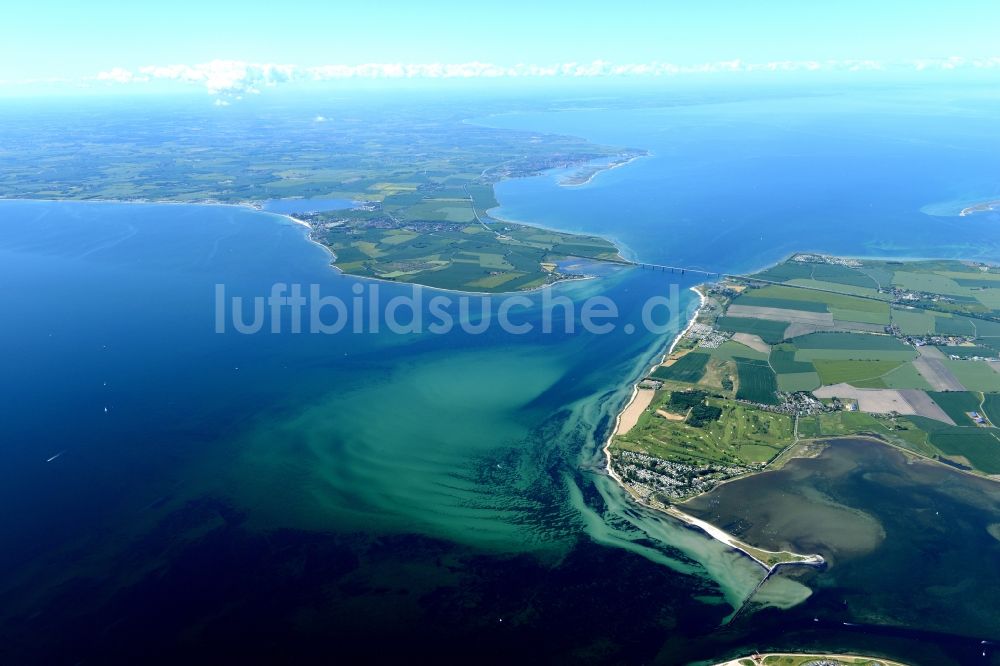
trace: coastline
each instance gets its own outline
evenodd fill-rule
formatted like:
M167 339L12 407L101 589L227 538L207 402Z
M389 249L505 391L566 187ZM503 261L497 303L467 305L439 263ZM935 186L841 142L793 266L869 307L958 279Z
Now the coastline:
M821 566L826 562L821 555L805 555L783 551L777 552L755 547L705 521L699 519L682 510L685 501L709 491L700 489L695 495L681 499L662 499L644 486L633 487L612 467L612 448L615 438L625 434L629 428L623 429L623 415L634 405L641 389L638 382L633 387L631 397L616 418L614 425L602 448L607 473L640 504L665 513L747 555L769 570L768 576L780 565L797 563ZM800 437L798 430L798 417L796 414L791 439L766 465L727 478L713 487L772 470L779 469L792 458L809 457L817 452L816 446L833 443L838 440L870 440L894 449L912 462L930 463L972 477L1000 482L1000 474L990 474L949 464L945 460L918 452L908 447L901 439L883 436L874 432L858 430L850 433L816 437ZM659 365L667 361L682 340L686 338L706 306L707 297L698 287L692 287L700 297L699 305L687 326L674 339L659 363L642 377L647 376ZM793 252L788 258L813 253ZM776 563L775 557L788 559ZM626 464L625 469L633 469Z
M149 199L114 199L102 198L82 199L60 198L0 197L0 201L65 203L76 204L101 203L110 204L159 205L221 206L228 207L248 208L260 212L265 212L259 202L226 202L213 199L193 200L188 201Z
M605 457L605 472L637 502L647 507L664 513L692 528L697 530L752 559L767 571L764 581L780 567L792 564L823 566L826 560L818 554L805 555L788 551L772 551L752 546L719 528L688 514L674 506L668 506L650 502L638 496L612 467L610 447L615 437L621 432L625 414L638 398L640 390L638 381L633 384L630 398L616 416L614 427L606 439L602 450ZM695 324L707 301L707 297L697 285L689 288L699 295L699 304L690 318L685 328L676 336L658 362L654 363L643 376L647 375L667 358Z
M296 218L289 214L265 210L263 200L253 200L226 202L215 199L205 199L185 201L153 199L107 199L103 198L81 199L0 197L0 201L30 201L60 203L72 202L87 203L158 205L226 206L251 210L280 217L307 230L306 240L324 248L331 257L330 266L343 276L389 284L408 284L441 292L477 296L492 296L529 294L564 283L596 279L600 276L588 275L568 275L554 281L524 290L495 292L448 289L421 284L417 282L410 283L373 276L350 274L336 265L337 255L332 249L313 239L313 227L308 222ZM633 267L637 262L626 258L627 247L617 239L600 234L588 234L604 239L615 248L616 256L610 259L588 259L588 260ZM508 220L490 214L495 208L485 211L487 216L499 222L519 225L571 235L584 235L584 232L552 228L529 222ZM651 155L646 150L622 160L618 160L596 169L582 185L588 183L601 172L625 166L634 160ZM509 176L496 181L508 180Z
M622 416L635 400L639 391L638 380L633 385L631 396L616 416L615 425L605 442L602 450L605 456L605 470L624 487L622 482L611 466L610 446L614 437L618 434L621 428ZM673 350L678 343L691 329L707 300L705 295L694 285L690 289L699 295L700 300L699 305L691 316L685 329L677 335L664 353L660 357L660 361L656 362L645 372L644 376L660 365L663 361Z
M305 227L307 231L306 238L309 242L323 248L331 257L330 267L343 276L347 276L359 280L371 281L384 284L407 285L422 289L428 289L437 292L477 296L496 296L526 294L532 294L544 289L565 283L579 282L598 279L598 276L589 275L567 276L553 282L518 291L506 292L483 292L449 289L425 285L418 282L405 282L372 276L351 274L344 271L336 265L337 255L331 248L313 239L313 228L308 222L295 218L288 214L267 211L249 204L250 208L256 211L284 218L297 225ZM620 255L620 248L617 243L613 243ZM597 259L586 259L590 261L602 261Z
M501 223L528 226L540 230L566 234L595 236L603 239L612 244L617 249L618 254L616 259L599 260L595 259L592 261L602 261L610 263L635 266L638 262L625 256L624 252L634 255L625 244L616 238L605 234L600 234L577 230L571 230L543 225L535 222L512 219L495 215L494 211L501 209L503 205L498 205L485 211L486 216L496 222Z
M312 234L313 228L308 222L296 218L289 214L265 210L259 201L235 202L224 202L216 200L196 200L188 201L137 199L65 199L0 197L0 201L87 204L207 206L218 207L233 207L282 218L295 225L303 227L307 231L305 240L325 249L331 258L330 267L343 276L349 276L356 279L396 285L409 285L439 292L476 296L497 296L535 293L546 288L554 287L560 284L598 279L598 276L589 275L567 276L553 282L518 291L500 292L484 292L448 289L425 285L417 282L409 283L374 276L358 275L347 273L336 265L337 256L329 247L313 239ZM602 262L624 266L634 266L634 262L628 260L622 254L622 244L616 240L601 236L615 247L618 253L618 259L609 260L582 258L591 261ZM543 230L548 228L527 222L516 222L494 217L498 221L527 226ZM547 229L569 234L580 233L555 229Z
M284 218L295 224L311 229L310 225L306 222L293 217L288 214L265 210L259 201L233 202L225 202L211 199L186 201L146 199L62 199L36 198L22 198L0 197L0 201L41 202L56 203L89 204L161 205L229 207L239 208L272 215Z
M580 187L590 184L599 174L610 171L617 168L625 166L638 159L644 157L648 157L650 153L647 153L633 156L621 161L617 161L595 168L588 176L585 180L578 182L568 182L573 179L570 177L564 181L560 180L557 184L561 187L573 188Z
M566 276L553 282L518 291L506 292L483 292L449 289L425 285L418 282L409 283L372 276L351 274L344 271L336 265L337 255L331 248L313 239L313 227L307 222L294 217L290 214L273 212L265 210L256 202L243 204L218 204L222 205L232 205L249 208L255 211L284 218L297 225L303 226L307 231L306 237L308 241L324 249L331 257L330 267L343 276L348 276L360 280L373 281L378 283L400 285L409 285L438 292L478 296L495 296L519 294L531 294L541 290L565 283L578 282L598 279L599 276L587 275ZM605 239L615 247L621 257L621 246L616 241ZM515 223L541 229L543 228L529 223ZM604 261L599 259L579 258L589 261ZM629 261L622 259L622 264L633 265ZM606 263L619 263L614 260ZM197 204L201 205L214 205L212 204ZM563 233L576 233L574 232L559 232Z
M687 325L675 338L661 359L661 363L673 352L679 342L688 334L707 303L707 297L704 292L700 289L700 285L690 287L690 290L695 292L699 297L699 304L695 311L689 320Z
M629 490L617 473L612 469L610 447L614 438L620 432L623 414L632 405L638 394L640 380L633 383L631 396L616 416L614 428L606 439L602 448L605 458L605 469L608 474L627 490ZM707 297L694 285L689 289L698 294L700 300L699 305L691 316L687 325L674 339L667 349L660 357L659 361L650 366L643 376L647 375L660 365L663 361L674 349L680 340L690 331L706 302Z
M829 250L797 250L784 255L781 259L763 264L755 268L739 273L721 273L722 277L732 277L746 279L753 275L764 271L772 267L786 262L799 255L810 255L833 256L844 259L850 259L862 261L899 261L916 262L939 261L973 261L994 266L1000 265L998 261L991 259L969 259L958 257L942 255L916 256L909 255L905 256L883 255L876 254L868 255L844 254L829 255Z

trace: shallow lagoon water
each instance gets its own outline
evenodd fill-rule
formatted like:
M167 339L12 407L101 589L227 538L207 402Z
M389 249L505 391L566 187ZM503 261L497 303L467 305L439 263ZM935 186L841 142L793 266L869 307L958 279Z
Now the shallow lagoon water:
M127 662L159 646L158 660L225 655L250 662L280 656L321 663L333 648L346 655L435 653L445 660L547 658L684 663L762 646L884 650L923 663L962 663L990 633L987 614L960 623L927 611L918 631L898 631L913 591L880 569L850 562L879 562L894 534L867 504L882 500L852 485L836 501L849 516L873 516L887 534L824 572L778 576L754 600L772 605L724 624L763 573L755 564L705 537L634 504L603 472L600 448L616 409L670 335L290 335L213 333L215 284L224 283L230 295L260 296L276 281L314 283L348 299L359 282L330 270L326 251L305 241L303 228L273 215L225 207L1 202L2 291L16 325L2 329L6 384L3 500L19 509L9 515L2 552L3 634L14 660ZM500 186L501 215L617 237L641 259L744 271L781 257L807 236L812 248L846 253L997 256L987 216L947 222L977 237L974 244L953 233L943 247L909 204L916 177L922 197L942 202L956 195L945 184L991 165L998 152L954 156L940 140L919 149L891 134L883 143L857 140L851 147L901 166L942 159L953 168L927 174L897 170L891 187L881 189L879 213L855 222L859 201L823 191L850 189L833 176L806 179L793 155L837 148L832 136L852 123L829 129L830 111L791 99L792 130L762 121L782 109L774 101L713 109L577 112L519 116L517 121L652 150L653 154L577 188L560 188L551 175ZM578 301L593 294L610 295L631 322L645 298L666 293L678 277L626 269L598 279L560 285L557 291ZM979 540L954 543L947 529L928 533L921 554L949 543L949 562L976 556ZM878 577L880 584L856 616L843 611L843 596ZM974 575L938 578L940 562L928 558L922 576L959 590L975 584ZM959 484L953 512L981 501L978 488ZM826 216L806 232L791 210ZM914 552L903 549L885 561L901 572ZM682 311L693 305L688 278L679 285ZM981 507L967 519L971 530L993 510ZM385 297L409 292L409 286L381 285ZM859 630L841 625L852 617L866 624ZM687 133L663 131L684 120ZM872 115L883 130L894 119ZM931 113L928 128L944 131ZM800 177L802 188L780 186Z
M994 641L999 620L993 600L1000 581L995 564L1000 556L1000 544L989 533L988 526L1000 507L1000 485L941 466L913 460L892 449L868 440L833 441L819 457L791 461L785 468L723 486L686 504L689 511L706 520L719 522L730 530L767 547L788 547L822 554L832 565L827 574L817 577L817 603L846 621L860 623L890 622L913 628L951 631Z

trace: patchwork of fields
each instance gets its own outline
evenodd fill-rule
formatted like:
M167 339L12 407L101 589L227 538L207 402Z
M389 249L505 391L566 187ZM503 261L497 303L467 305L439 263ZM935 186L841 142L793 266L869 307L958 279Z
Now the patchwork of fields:
M341 210L329 216L339 218L333 223L311 220L314 238L329 247L335 255L335 265L346 273L462 291L479 292L508 292L529 289L548 284L562 277L552 269L555 261L570 256L609 261L621 261L616 247L605 239L542 230L524 225L474 222L460 223L423 221L377 224L364 220L355 222ZM449 207L449 212L433 209L442 215L457 215L456 207ZM466 199L467 212L472 215L472 203Z
M692 333L678 343L673 354L649 376L661 384L662 402L679 391L705 391L704 405L718 406L718 416L708 424L675 413L668 420L651 408L642 428L620 445L634 452L690 465L710 462L744 466L768 461L798 439L856 435L874 436L946 464L989 475L1000 475L1000 310L1000 268L958 261L889 262L800 255L760 273L704 287L708 300ZM761 459L739 454L743 443L758 445L752 436L742 434L741 426L751 415L788 418L794 425L792 433L769 421L769 434L780 434L780 439L767 439L771 458ZM719 440L717 433L732 433L748 440Z
M642 150L596 145L580 138L481 126L462 120L479 113L418 102L385 106L379 102L361 99L340 105L336 121L305 122L300 113L268 114L264 125L234 118L225 128L176 107L162 113L128 115L124 123L105 123L99 114L79 117L72 131L80 140L66 143L66 128L56 125L30 133L15 125L5 127L4 168L0 175L0 192L6 198L191 202L217 202L250 205L281 199L285 212L312 225L314 239L329 246L345 273L474 292L520 291L560 279L557 268L542 265L561 257L616 259L617 249L603 239L551 232L490 219L487 211L497 206L493 186L504 179L537 175L549 169L575 167L595 172L646 153ZM330 211L314 207L325 198L358 203L354 209Z
M805 391L833 406L866 415L861 432L876 433L884 438L909 442L922 453L990 474L1000 472L985 454L994 443L1000 418L995 407L1000 393L1000 298L1000 271L994 267L958 261L901 262L849 260L803 255L751 277L723 315L728 318L734 311L744 317L758 309L758 316L745 322L724 322L721 326L748 331L763 326L774 346L768 358L781 392ZM825 327L819 316L831 316L833 324ZM774 322L789 323L779 335ZM851 434L851 428L841 427L836 434ZM817 437L825 433L811 425ZM812 313L808 323L802 313Z

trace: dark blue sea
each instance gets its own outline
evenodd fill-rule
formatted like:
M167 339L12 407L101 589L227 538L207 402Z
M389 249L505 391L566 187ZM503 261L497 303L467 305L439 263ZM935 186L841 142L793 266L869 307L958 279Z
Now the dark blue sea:
M341 276L303 228L278 215L225 206L0 201L0 302L3 306L0 494L6 509L0 554L0 663L358 663L402 659L445 662L692 663L763 649L854 649L930 664L990 663L1000 628L989 600L996 596L989 525L998 521L993 490L945 470L921 471L920 484L893 455L872 455L861 472L843 463L852 449L835 450L821 469L835 501L872 517L893 537L824 571L780 576L763 591L754 610L729 623L730 615L763 575L756 565L700 534L635 505L603 472L601 446L630 389L692 312L694 276L584 266L596 278L558 285L553 292L576 303L606 295L636 331L542 333L540 292L519 310L531 333L394 333L388 330L326 334L294 333L285 314L277 332L218 331L218 293L252 299L280 284L312 285L352 306L360 290L363 319L370 322L374 283ZM537 111L508 113L497 103L470 121L500 127L567 134L651 153L578 187L561 186L559 171L498 185L499 217L614 238L633 259L714 271L749 271L801 250L872 256L951 257L1000 261L1000 214L956 216L968 204L1000 197L1000 96L988 90L898 90L671 98L652 92L639 109L624 99L539 101ZM912 533L900 528L928 482L937 485L933 509L966 518ZM674 321L655 334L638 325L644 303L674 293ZM380 302L414 294L410 286L378 283ZM942 611L964 590L971 602L961 614ZM908 576L907 558L921 561L918 590ZM811 485L809 468L786 483ZM866 604L849 603L863 590Z

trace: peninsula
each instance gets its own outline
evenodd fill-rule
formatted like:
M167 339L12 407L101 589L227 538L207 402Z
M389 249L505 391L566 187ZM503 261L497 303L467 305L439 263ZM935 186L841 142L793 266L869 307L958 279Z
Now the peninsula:
M296 213L291 216L310 225L313 240L328 247L334 255L334 266L349 274L469 292L507 292L527 290L579 276L559 271L558 261L570 257L625 263L614 244L600 237L566 233L494 219L487 211L499 205L494 197L492 184L479 182L446 187L418 186L402 190L388 189L380 200L365 202L351 209L314 213Z
M993 211L1000 209L1000 200L992 200L968 206L962 209L958 215L962 217L978 213Z
M102 201L237 204L261 207L261 201L282 200L285 214L310 226L313 239L331 249L336 267L348 274L470 292L518 292L581 276L561 270L558 262L565 257L622 262L617 249L610 241L595 236L558 232L496 219L487 212L498 206L493 187L504 180L538 175L549 171L572 173L566 184L575 186L648 153L644 150L595 144L577 137L487 127L464 120L482 112L478 107L447 110L414 106L405 113L360 107L340 118L303 121L276 115L268 132L254 132L237 142L229 135L208 141L201 135L177 131L176 125L198 124L194 119L174 118L144 121L141 131L133 127L89 126L88 140L73 153L73 169L65 169L62 155L48 149L45 140L18 141L7 147L5 168L0 177L0 193L6 198ZM321 208L328 199L348 203L347 209L335 210ZM149 141L149 135L176 137L164 142Z
M879 261L799 254L767 270L749 276L732 276L697 288L703 300L693 320L664 357L635 387L636 395L606 446L609 470L638 500L691 522L678 506L726 481L778 467L792 457L815 454L823 440L840 437L871 437L909 453L968 473L1000 479L1000 283L1000 269L985 264L959 261Z
M608 160L602 160L588 164L576 169L560 180L560 185L568 187L576 187L588 184L600 173L627 165L634 160L646 155L646 151L626 150Z

